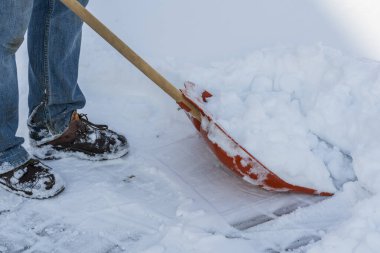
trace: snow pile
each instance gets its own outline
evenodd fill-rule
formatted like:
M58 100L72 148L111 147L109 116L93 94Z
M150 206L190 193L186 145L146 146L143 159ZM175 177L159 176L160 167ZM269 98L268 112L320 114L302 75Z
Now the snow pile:
M314 46L291 48L283 47L261 50L244 59L216 64L211 68L193 70L192 77L203 88L207 89L214 95L208 102L206 107L216 121L239 143L275 173L287 182L320 190L334 192L345 182L355 180L355 173L366 188L376 192L380 187L373 182L380 179L379 170L376 165L380 163L380 149L376 147L380 140L379 128L380 124L380 63L352 57L332 49L319 45Z

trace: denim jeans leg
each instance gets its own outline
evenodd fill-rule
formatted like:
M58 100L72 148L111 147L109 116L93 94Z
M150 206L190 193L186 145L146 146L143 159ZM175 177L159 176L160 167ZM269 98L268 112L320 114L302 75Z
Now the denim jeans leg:
M14 1L4 0L0 0L0 173L1 173L25 163L29 156L22 146L23 138L15 137L18 126L18 86L15 53L23 42L25 33L30 19L32 4L32 0L18 0Z
M82 21L58 0L34 0L33 12L28 31L28 48L30 61L29 72L29 84L30 88L29 101L30 114L28 123L32 139L37 140L53 138L58 135L62 134L68 126L73 111L83 108L85 104L85 98L77 82L82 30ZM84 5L87 5L88 0L79 1Z

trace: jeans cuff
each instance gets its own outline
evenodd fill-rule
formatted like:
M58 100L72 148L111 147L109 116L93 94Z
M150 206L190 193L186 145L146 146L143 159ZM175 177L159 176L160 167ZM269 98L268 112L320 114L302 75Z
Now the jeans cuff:
M5 151L0 153L0 174L5 173L19 166L20 166L26 162L31 158L27 151L21 146L17 146L17 147L9 149Z
M48 120L44 111L43 104L35 108L31 114L28 120L28 124L30 136L32 143L37 145L45 143L49 141L53 140L63 134L68 128L73 114L76 110L66 110L58 116L48 122Z
M52 119L52 122L50 122L50 129L51 133L55 136L58 136L64 133L68 128L72 118L73 113L76 111L72 110L69 110L71 111L66 111L60 114L58 118Z

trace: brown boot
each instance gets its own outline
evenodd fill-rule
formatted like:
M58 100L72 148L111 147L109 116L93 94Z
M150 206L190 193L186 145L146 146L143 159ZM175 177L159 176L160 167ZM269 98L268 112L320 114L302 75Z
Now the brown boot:
M24 197L36 199L45 199L53 197L61 193L64 189L64 184L61 178L57 174L53 174L52 169L47 166L43 164L39 161L34 159L31 159L24 164L16 168L12 169L7 172L0 174L0 186L9 191L15 193Z
M103 160L114 159L127 155L129 146L126 138L122 135L116 133L116 132L109 130L107 125L98 125L90 122L85 114L79 114L74 112L68 128L63 134L54 140L50 140L44 143L39 142L34 153L38 157L42 159L58 159L68 155L73 155L83 159L96 160Z

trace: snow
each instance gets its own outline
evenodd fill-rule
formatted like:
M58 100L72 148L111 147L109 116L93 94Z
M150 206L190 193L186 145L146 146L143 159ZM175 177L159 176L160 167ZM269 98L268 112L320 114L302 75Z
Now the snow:
M378 252L380 245L378 238L380 238L380 233L379 229L380 221L380 217L378 213L380 200L378 195L360 202L353 210L353 217L346 222L338 230L334 231L330 234L326 235L322 242L319 243L308 252L312 253L323 252L333 248L335 252Z
M340 188L334 196L325 200L303 195L269 193L250 185L222 168L198 137L183 111L177 111L174 103L90 30L85 27L79 81L88 101L84 111L94 123L104 123L127 136L131 145L130 154L123 159L103 162L84 161L73 158L45 162L57 171L66 182L66 190L57 198L41 201L25 199L4 191L0 191L0 252L258 252L377 252L380 227L379 170L377 166L380 155L378 127L379 105L378 63L353 57L330 48L345 48L350 46L341 31L314 1L285 1L278 10L271 7L279 1L207 1L197 0L189 2L171 0L139 1L112 0L106 3L100 2L90 3L90 8L137 51L180 88L186 79L211 87L245 87L256 96L249 102L274 115L272 120L285 121L277 113L277 109L292 115L291 119L301 121L297 128L286 129L304 137L306 128L311 129L316 137L308 139L318 149L317 156L329 165L329 172L336 179L329 182L313 182L322 186ZM27 61L25 45L18 54L20 90L20 136L27 137L26 119L27 109ZM288 74L273 80L273 73L283 73L284 69L297 75ZM298 43L314 45L320 41L326 46L312 46L300 47ZM239 103L240 98L226 95L228 100ZM300 102L288 102L292 92ZM258 73L251 66L265 68L265 72ZM272 67L276 53L281 59ZM297 47L274 45L297 43ZM276 29L283 30L282 36L276 36ZM294 202L293 208L281 205ZM270 121L264 113L260 119ZM343 184L356 176L358 180ZM298 159L289 161L297 166ZM265 58L268 64L259 65ZM302 41L296 41L302 33ZM229 115L228 106L224 115ZM276 140L283 138L279 133ZM309 80L308 86L302 80Z
M370 141L375 143L380 140L377 136L378 123L374 120L380 117L377 107L379 82L378 73L380 67L378 63L351 57L340 52L323 46L311 46L294 48L282 47L261 50L241 60L218 64L211 71L207 68L203 70L197 69L193 75L202 76L195 81L213 94L205 105L206 111L210 112L214 120L218 123L240 144L271 170L289 183L328 192L333 192L346 181L355 179L350 160L359 160L360 155L356 156L359 146L368 146ZM360 172L368 167L362 164L353 168ZM209 137L218 143L213 131ZM218 84L208 83L208 80L216 80ZM378 163L374 155L372 162ZM366 122L374 122L373 125ZM366 159L369 164L371 160Z

